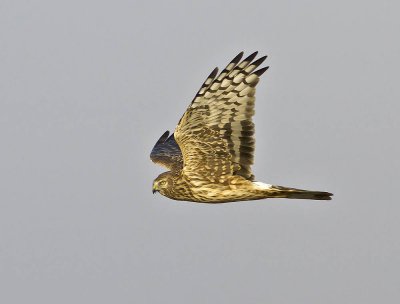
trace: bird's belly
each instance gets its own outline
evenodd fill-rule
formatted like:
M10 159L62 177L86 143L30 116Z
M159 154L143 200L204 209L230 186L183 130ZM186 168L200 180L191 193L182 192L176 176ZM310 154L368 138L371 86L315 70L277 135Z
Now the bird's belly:
M255 197L251 193L248 188L237 186L233 187L229 185L224 185L218 184L216 185L209 185L197 188L198 189L192 189L193 201L205 203L222 203L229 202L247 200L251 197Z

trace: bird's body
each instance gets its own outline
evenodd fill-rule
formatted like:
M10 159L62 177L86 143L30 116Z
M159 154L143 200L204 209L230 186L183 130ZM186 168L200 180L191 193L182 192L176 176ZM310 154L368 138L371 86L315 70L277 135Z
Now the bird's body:
M254 125L252 118L254 114L255 88L260 76L266 71L268 67L254 71L266 58L265 56L253 62L257 52L240 62L243 52L235 57L217 77L217 68L210 74L176 127L175 131L170 137L168 131L163 134L157 142L152 151L150 157L154 162L167 167L170 171L161 174L153 183L153 191L175 200L179 200L208 203L221 203L237 201L254 200L273 197L278 198L294 198L324 200L329 200L332 194L326 192L310 191L271 185L255 181L251 169L253 163L255 143L254 134Z
M183 175L179 176L169 172L165 172L161 177L163 179L171 179L170 183L174 186L164 190L162 195L175 200L208 203L223 203L239 201L256 200L268 198L286 198L324 200L329 199L330 193L315 191L311 191L272 185L259 182L253 182L245 179L239 176L232 176L222 183L217 181L212 183L201 180L191 180Z

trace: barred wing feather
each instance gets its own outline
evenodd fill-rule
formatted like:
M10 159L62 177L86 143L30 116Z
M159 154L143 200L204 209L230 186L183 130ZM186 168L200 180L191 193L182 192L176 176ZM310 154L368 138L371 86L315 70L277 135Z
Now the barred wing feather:
M260 77L269 67L265 67L255 71L267 57L262 57L254 61L257 51L241 61L244 52L240 52L217 77L217 68L212 72L203 84L177 126L175 132L175 138L182 150L184 161L184 172L191 174L213 175L215 180L219 175L223 181L225 176L235 174L250 180L254 179L251 169L254 159L255 140L254 135L254 124L252 120L254 113L255 89ZM202 164L210 168L208 173L198 171Z

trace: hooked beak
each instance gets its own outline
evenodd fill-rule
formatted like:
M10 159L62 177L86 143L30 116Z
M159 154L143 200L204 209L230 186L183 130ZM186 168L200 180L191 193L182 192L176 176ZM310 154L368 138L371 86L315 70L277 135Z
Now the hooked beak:
M153 183L152 192L154 195L158 190L157 186L154 184Z

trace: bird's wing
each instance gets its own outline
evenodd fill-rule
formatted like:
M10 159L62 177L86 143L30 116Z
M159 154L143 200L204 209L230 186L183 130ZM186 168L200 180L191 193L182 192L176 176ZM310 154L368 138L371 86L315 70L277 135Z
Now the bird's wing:
M183 165L183 157L180 149L178 145L175 140L174 135L169 136L169 131L166 131L159 139L156 143L151 152L150 157L153 162L161 165L171 170L178 170L182 169Z
M266 56L254 61L257 51L240 62L244 52L240 52L217 77L218 69L214 70L206 80L176 127L175 138L182 151L184 160L184 171L197 171L202 164L209 167L212 159L215 167L213 174L218 175L236 174L250 180L254 178L251 169L254 159L255 140L254 135L254 124L252 120L254 113L255 89L260 77L269 67L262 68L256 71L257 67L265 60Z

